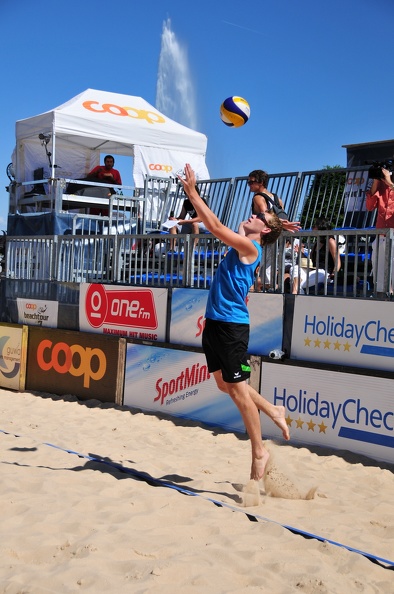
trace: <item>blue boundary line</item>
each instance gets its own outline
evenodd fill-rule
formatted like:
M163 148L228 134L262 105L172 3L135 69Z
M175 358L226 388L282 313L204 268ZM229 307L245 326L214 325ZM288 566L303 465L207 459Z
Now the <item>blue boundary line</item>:
M154 485L172 489L184 495L201 497L203 499L210 502L219 507L222 507L246 515L249 519L253 519L278 525L296 534L306 538L313 539L346 549L347 550L361 555L384 568L394 570L394 561L386 559L324 537L303 530L262 516L247 512L242 509L201 494L183 488L170 482L155 478L143 472L127 467L122 466L121 464L88 455L47 442L41 444L87 460L106 465L130 475L139 480ZM26 436L16 434L0 429L0 433L18 438Z

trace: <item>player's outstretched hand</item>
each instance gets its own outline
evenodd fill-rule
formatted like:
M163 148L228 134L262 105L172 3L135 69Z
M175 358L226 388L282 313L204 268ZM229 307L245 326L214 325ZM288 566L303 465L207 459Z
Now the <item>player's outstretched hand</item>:
M291 221L283 219L281 221L283 226L283 230L293 233L300 230L301 228L300 222L296 221Z

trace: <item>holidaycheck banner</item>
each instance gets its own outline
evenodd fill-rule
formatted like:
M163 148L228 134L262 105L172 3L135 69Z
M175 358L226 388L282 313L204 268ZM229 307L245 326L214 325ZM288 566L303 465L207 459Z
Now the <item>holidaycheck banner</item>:
M292 336L291 358L296 359L390 371L394 371L394 325L393 306L391 302L362 301L362 306L355 307L353 299L327 299L303 296L297 296L295 302ZM361 305L359 300L356 305Z
M379 460L394 463L394 419L393 380L390 379L352 374L264 362L261 367L262 392L267 399L277 405L285 406L287 423L290 429L291 443L331 447L355 452ZM282 438L281 432L265 415L261 415L262 432L265 438Z

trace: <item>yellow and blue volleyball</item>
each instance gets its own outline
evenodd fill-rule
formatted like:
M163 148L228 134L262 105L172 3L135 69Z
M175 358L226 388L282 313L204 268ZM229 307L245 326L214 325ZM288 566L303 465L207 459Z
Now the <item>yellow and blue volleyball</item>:
M247 123L250 116L250 107L248 103L244 98L237 96L232 96L224 100L220 107L220 117L224 124L230 127L240 127Z

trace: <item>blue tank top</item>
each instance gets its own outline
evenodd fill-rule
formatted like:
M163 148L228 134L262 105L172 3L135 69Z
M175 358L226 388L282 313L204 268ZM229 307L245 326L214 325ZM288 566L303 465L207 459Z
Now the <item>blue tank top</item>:
M261 258L262 253L262 249L257 241L252 241L258 251L258 255L255 261L251 264L245 264L241 262L235 249L230 248L227 254L221 262L214 276L208 297L205 316L210 319L219 321L237 323L249 324L249 314L246 302L247 295L254 281Z

